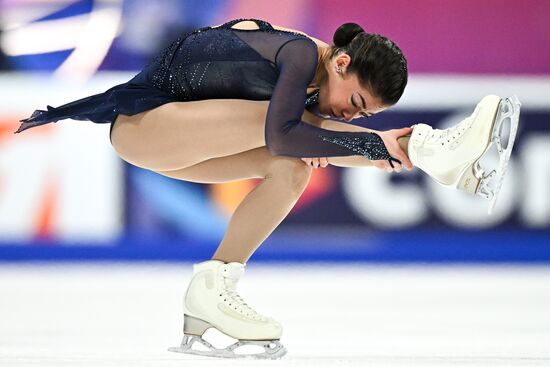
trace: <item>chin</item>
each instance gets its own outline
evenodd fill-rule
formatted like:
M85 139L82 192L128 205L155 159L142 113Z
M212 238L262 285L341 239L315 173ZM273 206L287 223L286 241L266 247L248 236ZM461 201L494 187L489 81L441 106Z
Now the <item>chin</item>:
M326 117L331 116L330 110L328 110L323 107L319 106L319 113Z
M327 113L320 111L319 112L323 118L333 118L333 116L329 113Z

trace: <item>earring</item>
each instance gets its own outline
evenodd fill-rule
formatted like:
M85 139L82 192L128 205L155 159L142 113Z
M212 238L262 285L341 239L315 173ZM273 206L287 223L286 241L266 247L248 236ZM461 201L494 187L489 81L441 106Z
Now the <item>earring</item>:
M337 68L337 72L340 73L342 72L341 68L339 65Z

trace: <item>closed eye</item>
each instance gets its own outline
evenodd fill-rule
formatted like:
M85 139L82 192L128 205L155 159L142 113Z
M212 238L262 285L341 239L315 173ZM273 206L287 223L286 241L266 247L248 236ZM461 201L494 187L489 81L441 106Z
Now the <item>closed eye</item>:
M372 114L368 114L364 112L361 112L360 115L365 118L368 118L372 116ZM358 106L355 101L353 95L351 98L352 105L357 108Z

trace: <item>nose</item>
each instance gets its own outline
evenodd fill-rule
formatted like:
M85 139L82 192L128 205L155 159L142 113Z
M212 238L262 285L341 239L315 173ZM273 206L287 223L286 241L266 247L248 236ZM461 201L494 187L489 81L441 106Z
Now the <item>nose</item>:
M346 111L342 111L343 117L346 122L350 122L353 119L354 115Z

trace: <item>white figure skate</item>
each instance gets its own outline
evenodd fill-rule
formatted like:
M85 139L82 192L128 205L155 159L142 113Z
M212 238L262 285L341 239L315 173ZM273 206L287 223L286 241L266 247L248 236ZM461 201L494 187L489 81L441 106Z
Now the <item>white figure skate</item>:
M484 197L489 200L489 215L492 212L505 175L517 132L521 104L515 96L504 99L494 95L490 95L483 98L477 105L473 113L458 124L446 130L434 129L428 125L422 124L415 125L408 146L409 157L412 163L424 171L442 185L455 188ZM480 160L489 149L494 141L499 157L499 163L497 168L486 174L480 165ZM510 119L510 134L505 148L502 143L502 129L506 119ZM490 188L489 184L494 177L496 186Z
M180 346L168 349L170 351L215 357L232 358L279 359L285 355L287 351L279 341L282 333L282 326L273 319L259 314L244 302L237 292L236 286L244 271L245 265L237 262L226 263L216 260L211 260L193 265L193 277L184 296L184 324L183 328L184 336ZM202 337L208 328L214 328L238 341L225 348L216 348ZM263 347L263 353L235 353L237 348L250 345ZM208 351L192 349L195 342L203 345Z

